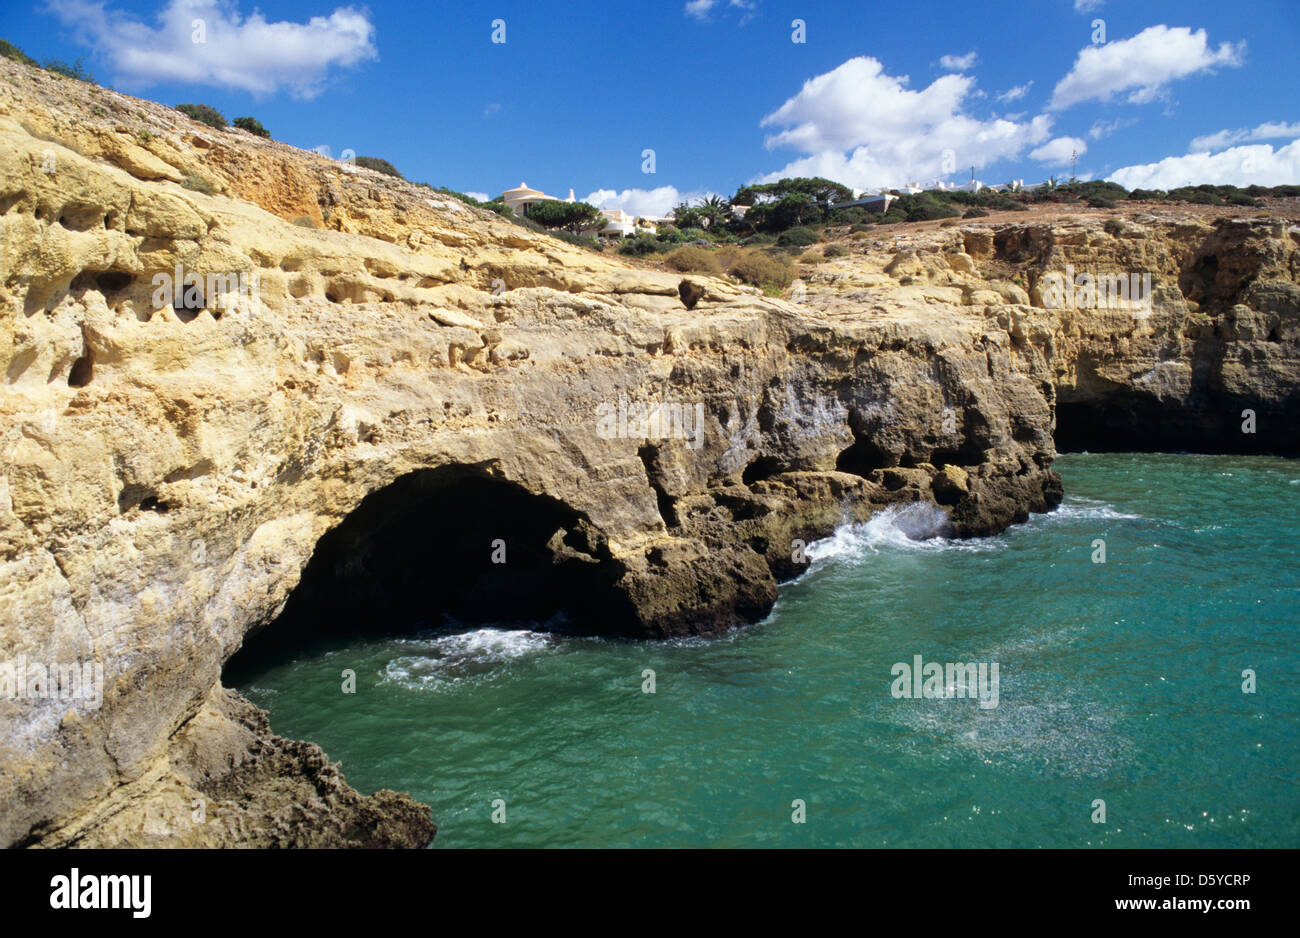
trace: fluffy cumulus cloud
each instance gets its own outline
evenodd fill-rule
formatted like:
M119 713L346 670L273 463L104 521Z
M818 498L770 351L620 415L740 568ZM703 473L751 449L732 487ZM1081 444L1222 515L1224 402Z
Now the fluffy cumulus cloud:
M1026 147L1042 143L1049 137L1053 119L1044 115L1025 122L1003 118L977 119L963 113L963 101L976 93L973 77L956 74L944 75L919 92L906 87L907 79L886 75L880 62L872 57L856 57L806 82L800 92L762 120L763 127L782 128L766 138L767 148L789 147L807 155L758 180L771 181L786 176L823 176L860 189L901 185L913 180L925 182L971 166L981 168L998 160L1017 157Z
M602 209L621 209L635 216L645 216L660 217L668 215L676 205L703 197L711 193L699 192L680 192L675 186L668 185L650 189L625 189L621 191L602 189L592 192L582 200Z
M1130 38L1088 47L1080 51L1072 68L1055 87L1051 107L1059 110L1090 100L1107 101L1126 92L1128 103L1146 103L1161 96L1170 82L1220 66L1240 66L1246 43L1222 43L1216 50L1210 47L1206 31L1157 24Z
M1043 145L1034 149L1029 154L1031 158L1049 165L1060 166L1069 165L1077 155L1082 156L1087 150L1086 144L1081 138L1064 136L1055 138Z
M964 55L945 55L941 57L940 64L943 69L956 72L962 72L970 70L974 65L977 59L977 53L972 51Z
M1271 186L1286 184L1300 184L1300 139L1276 150L1268 144L1233 147L1216 154L1205 152L1169 157L1154 163L1124 167L1113 172L1108 178L1129 189L1141 188L1166 190L1186 185L1209 184L1231 184L1244 187L1251 185Z
M157 15L155 24L148 24L128 13L109 10L104 0L47 0L47 5L79 42L95 49L111 63L117 82L126 87L141 87L163 82L221 86L264 95L283 89L300 98L311 98L320 92L332 67L354 65L376 57L373 25L366 11L343 6L324 16L312 16L307 22L269 21L257 10L242 18L232 0L171 0Z
M1300 123L1266 122L1252 129L1222 130L1214 134L1195 138L1191 143L1190 150L1196 152L1219 150L1238 143L1278 139L1293 139L1300 138Z

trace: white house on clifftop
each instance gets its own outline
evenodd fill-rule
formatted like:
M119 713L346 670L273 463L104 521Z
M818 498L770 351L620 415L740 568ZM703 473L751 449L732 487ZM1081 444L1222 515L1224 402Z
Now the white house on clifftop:
M645 220L630 215L620 209L600 210L606 222L605 226L590 233L606 238L621 238L630 236L640 231L655 233L657 228ZM529 187L522 180L519 187L502 192L502 201L516 216L525 217L529 206L544 201L562 201L572 203L576 201L573 189L570 189L567 198L561 199Z
M562 200L531 188L521 181L519 187L502 192L502 199L505 205L513 211L516 216L525 217L527 206L544 201L563 201L572 202L576 201L571 188L567 199Z

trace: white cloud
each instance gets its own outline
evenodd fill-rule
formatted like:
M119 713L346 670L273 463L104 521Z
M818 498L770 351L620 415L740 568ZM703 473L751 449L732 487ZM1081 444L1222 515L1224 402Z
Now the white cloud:
M945 55L941 57L940 64L942 68L949 71L962 72L970 70L974 65L977 59L977 54L974 50L964 55L960 56L956 55Z
M762 120L762 126L785 128L765 139L769 149L788 146L808 155L758 180L768 181L787 176L825 176L857 189L901 185L914 180L924 182L968 166L983 167L998 160L1018 156L1025 148L1047 140L1053 119L1045 114L1025 123L1004 119L977 120L961 112L964 100L975 95L975 80L968 75L946 74L918 92L906 88L907 78L886 75L878 59L856 56L829 72L806 81L800 92Z
M1087 151L1087 144L1080 138L1064 136L1055 138L1030 152L1029 157L1049 165L1060 166L1069 165L1073 160L1074 154L1081 155Z
M1101 7L1104 3L1104 0L1074 0L1074 8L1075 12L1082 13L1090 12Z
M1131 38L1088 47L1080 51L1071 70L1055 87L1050 108L1059 110L1089 100L1108 101L1118 93L1128 91L1127 102L1137 104L1151 102L1162 93L1169 82L1221 65L1240 66L1246 43L1222 43L1216 51L1209 48L1206 30L1192 31L1186 27L1158 25L1147 28Z
M1101 120L1095 121L1088 131L1088 136L1094 140L1099 140L1112 134L1119 130L1136 123L1136 119L1130 118L1118 118L1109 121Z
M1269 144L1234 147L1217 154L1199 153L1169 157L1155 163L1122 167L1107 178L1129 189L1141 188L1166 190L1185 185L1210 184L1254 185L1269 186L1300 183L1300 138L1275 151Z
M491 102L484 109L484 117L489 117L499 112L501 108L501 104L497 102Z
M493 197L481 192L467 191L462 194L481 202L490 202Z
M1023 98L1028 92L1035 82L1031 80L1023 85L1014 86L1006 91L996 96L999 102L1009 103Z
M723 0L688 0L684 8L686 14L702 20L706 19L713 8L723 2ZM758 0L726 0L727 6L748 10L753 10Z
M1214 134L1195 138L1190 145L1190 151L1197 152L1218 150L1237 143L1276 139L1293 139L1300 136L1300 123L1289 124L1282 122L1266 122L1252 129L1222 130Z
M82 44L91 46L111 63L117 81L125 87L140 87L162 82L214 85L265 95L286 87L295 97L311 98L320 92L331 67L354 65L377 56L373 42L375 30L367 11L341 6L327 16L313 16L305 23L266 20L259 11L241 18L233 2L218 0L172 0L156 15L157 26L150 26L130 14L106 9L105 0L47 0L47 6ZM196 42L195 19L203 22L203 42Z
M668 215L675 206L684 202L688 202L710 194L705 192L681 192L674 186L667 185L651 189L625 189L621 191L602 189L592 192L582 200L603 209L622 209L632 215L660 217Z

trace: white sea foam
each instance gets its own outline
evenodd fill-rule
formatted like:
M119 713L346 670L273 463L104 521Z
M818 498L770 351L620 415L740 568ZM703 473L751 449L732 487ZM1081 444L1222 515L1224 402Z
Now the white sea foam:
M413 689L440 689L474 678L489 679L505 665L512 661L543 650L554 643L554 637L546 633L524 630L509 630L493 628L481 628L473 631L445 635L430 639L407 639L402 644L411 646L419 652L400 656L388 662L383 671L382 683L393 683Z
M1138 520L1142 516L1121 512L1102 501L1074 495L1066 497L1054 511L1043 517L1049 520Z
M527 630L505 630L489 628L483 628L475 631L444 636L432 642L433 647L441 654L448 658L462 657L467 660L475 660L487 662L505 661L522 656L549 646L553 640L549 634Z
M996 546L987 541L955 540L939 536L947 521L946 511L928 503L915 503L904 506L891 506L878 513L866 522L841 526L830 536L808 545L806 555L814 562L835 559L861 559L888 549L909 550L991 550Z
M830 536L810 544L804 551L814 564L834 560L857 562L884 550L929 551L953 550L969 552L993 551L1005 547L1007 542L1000 536L971 539L955 539L939 536L947 520L946 511L929 503L918 502L902 506L891 506L874 515L868 522L842 525ZM1138 520L1143 516L1122 512L1105 502L1080 496L1068 496L1053 512L1032 515L1029 524L1047 524L1079 520L1097 521Z

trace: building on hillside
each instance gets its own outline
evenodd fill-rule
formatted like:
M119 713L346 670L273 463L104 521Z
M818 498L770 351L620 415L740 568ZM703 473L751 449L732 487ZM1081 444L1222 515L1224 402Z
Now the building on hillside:
M516 216L521 217L525 216L528 206L544 201L564 201L571 202L575 201L573 190L571 188L567 199L560 199L529 187L521 181L520 186L513 189L506 190L501 194L504 204L513 211Z
M861 207L870 212L883 214L888 211L889 205L899 197L887 192L871 195L860 195L861 190L855 190L853 194L860 196L847 202L829 204L828 210L833 210L856 207Z
M657 233L656 219L644 217L635 217L620 209L602 209L601 214L607 222L605 226L594 232L598 237L606 239L619 239L642 233L653 235Z
M606 239L619 239L643 232L653 234L657 231L655 220L632 216L620 209L600 210L605 222L603 227L589 229L588 233ZM561 199L529 187L522 180L519 187L502 192L502 201L517 217L526 217L529 206L546 201L561 201L572 203L576 201L574 190L570 189L567 198Z
M977 193L985 185L981 182L973 179L964 184L948 183L942 180L935 180L927 189L933 191Z

